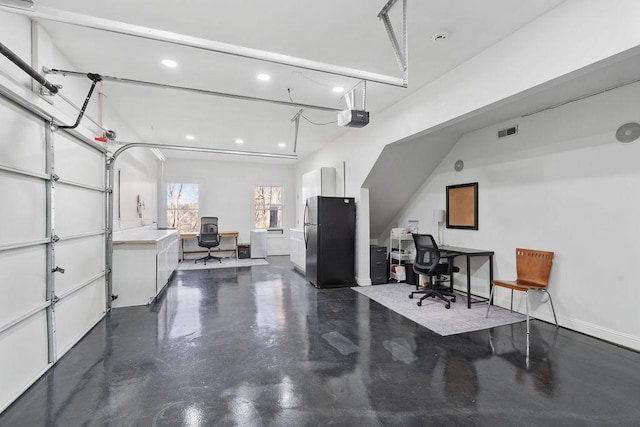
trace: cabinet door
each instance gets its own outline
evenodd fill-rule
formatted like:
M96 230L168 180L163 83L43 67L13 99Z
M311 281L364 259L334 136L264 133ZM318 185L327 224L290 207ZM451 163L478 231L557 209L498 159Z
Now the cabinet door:
M298 240L298 257L299 265L298 263L299 268L303 271L305 271L306 261L306 251L305 242L302 240Z
M297 266L301 265L300 264L299 253L299 240L292 237L290 240L290 259L293 264Z

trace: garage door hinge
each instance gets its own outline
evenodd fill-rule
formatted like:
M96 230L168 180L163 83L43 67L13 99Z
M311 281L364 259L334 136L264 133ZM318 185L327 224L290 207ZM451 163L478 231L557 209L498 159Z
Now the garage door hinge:
M60 299L55 294L52 296L51 303L54 305L58 303Z
M53 173L51 175L51 180L54 181L54 182L59 180L60 178L57 174Z
M57 243L60 239L60 237L54 234L52 235L51 236L51 242L53 243Z

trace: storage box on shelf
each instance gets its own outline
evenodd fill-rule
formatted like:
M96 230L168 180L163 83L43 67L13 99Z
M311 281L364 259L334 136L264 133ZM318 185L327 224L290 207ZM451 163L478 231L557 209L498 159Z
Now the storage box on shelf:
M402 228L395 228L391 230L390 241L390 249L389 262L390 278L399 282L406 280L405 268L405 264L413 260L415 251L412 234L407 232Z

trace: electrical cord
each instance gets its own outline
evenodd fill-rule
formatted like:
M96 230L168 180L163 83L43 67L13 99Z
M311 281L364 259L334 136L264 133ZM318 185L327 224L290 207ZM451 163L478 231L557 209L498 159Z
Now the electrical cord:
M308 118L303 114L299 115L308 122L313 125L322 126L337 123L337 120L332 121L323 123L318 123L313 121ZM295 102L292 98L291 93L291 89L287 87L287 91L290 102L294 103Z

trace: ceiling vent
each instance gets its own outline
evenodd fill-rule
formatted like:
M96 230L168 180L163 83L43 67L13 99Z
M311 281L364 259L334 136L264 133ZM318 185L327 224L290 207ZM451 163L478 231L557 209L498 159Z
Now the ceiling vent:
M498 131L498 138L502 138L515 135L518 133L518 128L517 126L518 125L503 129Z

